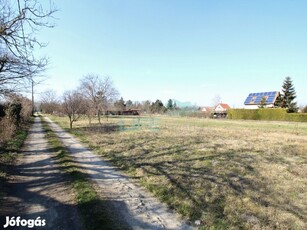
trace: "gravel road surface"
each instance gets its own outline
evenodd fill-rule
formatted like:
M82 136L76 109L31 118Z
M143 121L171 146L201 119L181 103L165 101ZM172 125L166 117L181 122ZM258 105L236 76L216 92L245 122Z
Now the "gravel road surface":
M69 185L67 177L64 174L64 170L59 167L54 160L55 153L45 137L40 118L37 116L21 151L21 155L18 159L14 169L9 177L8 186L8 194L1 203L0 214L0 229L2 229L6 221L6 216L24 219L27 220L32 219L36 220L39 216L41 220L45 220L46 224L44 227L39 227L34 229L82 229L82 227L74 200L73 190Z

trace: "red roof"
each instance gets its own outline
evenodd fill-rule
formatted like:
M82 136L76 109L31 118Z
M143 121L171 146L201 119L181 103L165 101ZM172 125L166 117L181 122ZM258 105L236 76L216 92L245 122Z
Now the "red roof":
M227 104L221 103L219 104L215 107L215 108L220 105L222 108L227 109L231 109L231 107Z

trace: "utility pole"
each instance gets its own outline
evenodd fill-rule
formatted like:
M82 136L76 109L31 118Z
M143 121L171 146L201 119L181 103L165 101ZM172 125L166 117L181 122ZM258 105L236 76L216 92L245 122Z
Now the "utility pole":
M32 116L34 116L35 109L34 100L34 81L31 77L32 92Z

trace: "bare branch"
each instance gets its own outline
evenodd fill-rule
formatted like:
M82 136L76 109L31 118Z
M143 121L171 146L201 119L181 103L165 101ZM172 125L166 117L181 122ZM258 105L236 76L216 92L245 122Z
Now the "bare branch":
M70 123L70 128L72 128L73 122L74 122L78 120L82 114L85 114L86 110L85 103L84 99L81 94L76 91L66 91L63 96L63 110L65 114L69 117Z
M81 83L80 90L79 90L87 101L89 102L88 104L91 110L91 111L95 111L99 121L100 122L101 115L106 112L111 104L116 100L118 96L118 92L113 85L113 83L110 77L105 77L103 78L96 74L88 74L81 79Z
M28 85L24 83L32 79L44 70L49 61L45 58L38 58L33 56L33 52L36 47L45 47L44 43L37 41L35 35L42 27L53 27L49 20L56 11L54 7L44 10L41 4L40 4L35 0L19 0L17 5L8 0L0 0L0 96L3 92L14 91Z

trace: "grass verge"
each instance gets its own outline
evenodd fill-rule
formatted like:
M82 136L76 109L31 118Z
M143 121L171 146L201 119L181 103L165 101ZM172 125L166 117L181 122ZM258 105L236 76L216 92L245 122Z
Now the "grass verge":
M113 211L109 201L102 199L95 190L95 186L91 183L89 178L78 167L71 157L70 157L68 152L54 132L51 130L46 121L43 121L43 127L46 133L46 137L56 152L55 158L59 165L64 169L67 176L74 190L77 206L85 229L99 229L110 228L111 225L113 229L128 229L122 221L115 220Z
M16 159L21 148L27 136L29 128L33 122L33 121L32 117L27 123L22 124L16 132L12 139L5 143L0 147L0 201L1 201L6 193L6 183L9 172L10 169Z

